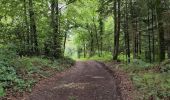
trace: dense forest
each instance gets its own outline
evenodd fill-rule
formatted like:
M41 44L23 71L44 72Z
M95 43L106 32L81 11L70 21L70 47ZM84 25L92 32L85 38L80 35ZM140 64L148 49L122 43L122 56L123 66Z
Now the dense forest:
M151 62L159 61L163 61L170 56L170 52L168 52L170 47L169 40L170 37L168 31L169 19L169 1L167 0L162 1L158 0L150 0L146 2L145 0L131 0L127 1L123 0L113 0L99 1L95 0L85 1L77 1L73 0L69 1L37 1L27 0L10 2L1 0L1 43L2 48L6 44L12 44L16 46L17 52L20 56L31 56L44 55L48 57L60 58L64 56L64 51L68 36L72 37L76 35L75 39L78 53L84 53L84 57L85 55L92 56L96 54L100 56L105 52L111 52L114 60L117 60L119 55L123 54L127 56L127 60L129 63L132 55L132 59L142 59Z
M56 69L58 71L62 71L71 66L75 62L70 58L85 60L105 60L121 62L126 66L124 69L131 73L132 77L136 83L139 91L143 91L140 86L146 84L144 85L150 86L148 92L152 92L149 94L145 91L143 95L145 99L139 99L142 100L169 100L170 94L170 78L169 74L170 68L170 44L170 0L0 0L0 79L0 94L3 96L11 94L11 92L5 92L10 90L15 91L30 91L32 86L36 83L34 79L36 73L40 74L36 78L48 77L51 72L42 70L47 66L52 69ZM160 89L151 88L151 84L159 84L163 84ZM165 77L156 83L155 80L162 77ZM148 83L138 84L144 80L148 81ZM147 72L149 70L154 72L152 74ZM141 72L145 76L140 76ZM155 70L161 70L156 72ZM157 97L158 99L153 99Z

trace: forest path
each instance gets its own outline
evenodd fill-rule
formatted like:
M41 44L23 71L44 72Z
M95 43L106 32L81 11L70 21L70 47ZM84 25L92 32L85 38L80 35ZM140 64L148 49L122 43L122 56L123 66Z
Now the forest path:
M118 91L117 92L117 88L115 80L112 74L108 72L105 68L105 65L94 61L90 61L82 62L78 61L80 62L76 62L75 66L68 71L66 72L60 73L60 75L53 76L52 78L48 79L43 82L39 83L34 89L33 91L26 100L120 100L119 95L120 95Z

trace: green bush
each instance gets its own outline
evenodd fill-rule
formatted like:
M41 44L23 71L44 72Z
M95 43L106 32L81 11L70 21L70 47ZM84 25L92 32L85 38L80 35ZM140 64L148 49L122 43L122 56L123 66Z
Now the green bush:
M154 100L170 100L167 98L170 98L170 78L169 69L170 61L168 60L164 61L160 66L161 71L159 71L159 65L157 64L150 64L145 62L141 60L135 59L129 64L122 67L124 69L129 73L130 73L131 78L137 90L139 91L140 95L138 99L141 100L148 100L152 98Z
M25 74L23 73L28 74L32 74L36 72L39 72L40 71L42 67L49 67L52 62L50 60L41 58L42 57L30 57L32 58L28 57L20 57L18 58L13 60L13 64L16 68L18 71L18 73L23 72L20 74Z
M170 97L170 75L166 74L152 73L141 73L143 74L134 75L133 77L133 81L139 91L140 91L141 95L140 99L144 100L148 100L148 98L152 97L156 98L153 100L157 100L164 99Z
M5 90L11 89L17 92L30 91L32 87L35 83L37 81L42 77L47 77L53 74L49 71L55 72L52 70L61 71L62 71L70 67L74 64L74 61L72 59L66 58L61 59L57 60L52 60L40 57L19 57L16 52L16 50L13 46L9 45L11 46L1 47L0 50L0 96L4 96L5 94Z
M134 73L135 72L137 72L145 70L152 67L153 65L145 62L139 59L135 59L129 64L124 64L123 67L126 71Z
M160 68L161 66L160 70L161 68L161 72L166 72L170 73L170 59L166 60L165 61L161 63Z
M75 61L71 59L66 57L66 58L55 60L54 61L52 65L52 68L56 69L58 71L63 71L65 69L70 68L73 64L74 66Z
M10 47L6 47L0 48L0 84L1 82L0 89L0 95L3 96L5 91L3 90L5 89L17 87L22 87L21 85L21 81L24 85L25 83L25 81L20 78L17 74L17 72L14 65L13 65L11 61L15 58L17 57L17 55L15 51L12 47L8 46Z

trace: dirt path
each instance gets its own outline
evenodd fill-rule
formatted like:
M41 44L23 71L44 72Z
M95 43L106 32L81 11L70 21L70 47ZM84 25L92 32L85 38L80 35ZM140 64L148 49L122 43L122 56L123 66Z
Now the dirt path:
M113 75L106 70L105 69L103 64L98 63L94 61L90 61L86 62L77 62L75 66L67 72L62 73L61 75L57 75L52 78L45 81L41 83L35 87L32 93L26 100L120 100L119 97L120 94L119 93L117 90L116 83L113 77Z

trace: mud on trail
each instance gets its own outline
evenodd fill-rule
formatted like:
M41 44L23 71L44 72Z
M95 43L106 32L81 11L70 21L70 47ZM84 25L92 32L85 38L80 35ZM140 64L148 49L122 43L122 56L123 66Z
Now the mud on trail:
M39 83L33 90L33 92L27 97L23 100L120 100L120 94L117 88L115 80L112 74L104 68L104 65L100 63L93 61L88 61L86 62L77 62L74 67L69 70L69 71L62 73L59 75L54 76L51 78Z

